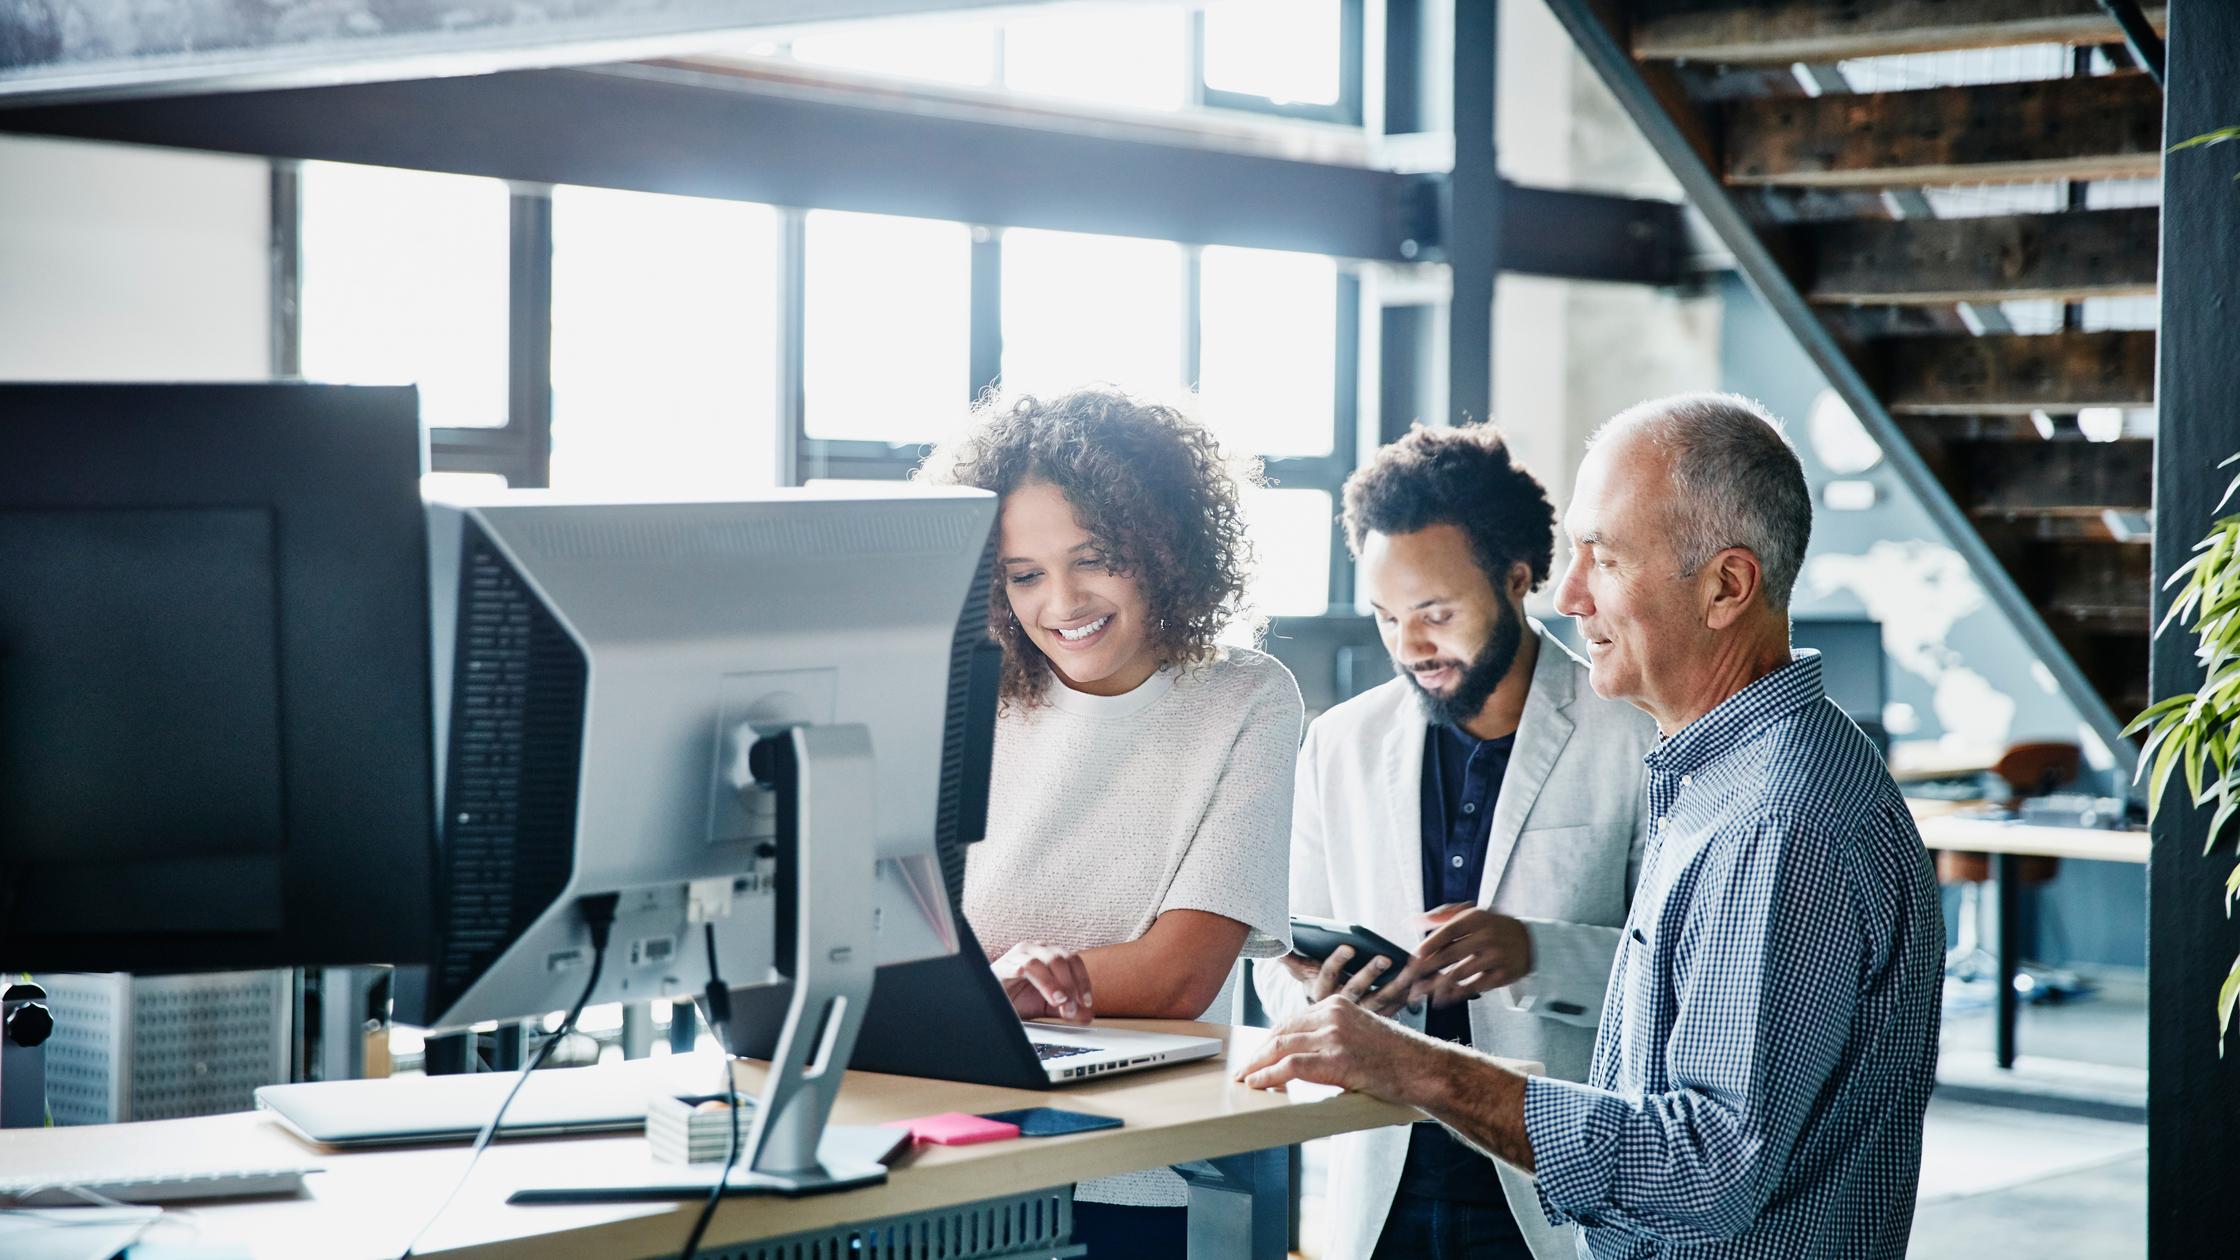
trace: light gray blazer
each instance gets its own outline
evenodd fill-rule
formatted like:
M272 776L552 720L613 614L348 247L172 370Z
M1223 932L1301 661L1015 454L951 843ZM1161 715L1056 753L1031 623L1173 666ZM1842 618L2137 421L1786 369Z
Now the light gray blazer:
M1588 1068L1605 990L1638 871L1643 829L1643 759L1658 739L1653 720L1632 706L1593 695L1585 665L1532 620L1540 652L1493 819L1478 903L1525 922L1532 942L1533 974L1469 1001L1473 1046L1490 1054L1540 1062L1552 1076L1581 1080ZM1408 681L1399 678L1325 712L1308 730L1298 763L1291 849L1291 911L1361 924L1406 947L1422 939L1414 920L1425 907L1421 866L1421 780L1427 723ZM1374 1249L1398 1185L1408 1144L1406 1125L1332 1139L1330 1236L1323 1254L1334 1260L1365 1260ZM1528 1175L1491 1161L1538 1260L1571 1260L1572 1228L1547 1226ZM1305 1007L1305 991L1278 965L1252 968L1262 1003L1278 1020ZM1422 1014L1399 1016L1420 1030Z

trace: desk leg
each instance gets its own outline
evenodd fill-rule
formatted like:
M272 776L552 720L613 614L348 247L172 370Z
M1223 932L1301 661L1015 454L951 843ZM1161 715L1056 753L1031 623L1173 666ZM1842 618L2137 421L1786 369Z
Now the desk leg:
M2018 857L2009 853L1995 853L1992 857L1997 903L1997 953L1996 1058L1999 1069L2011 1069L2015 1063L2018 1004L2015 982L2018 967L2020 882L2017 877Z
M1283 1260L1288 1250L1288 1214L1289 1151L1282 1147L1176 1166L1188 1186L1188 1255L1196 1260Z

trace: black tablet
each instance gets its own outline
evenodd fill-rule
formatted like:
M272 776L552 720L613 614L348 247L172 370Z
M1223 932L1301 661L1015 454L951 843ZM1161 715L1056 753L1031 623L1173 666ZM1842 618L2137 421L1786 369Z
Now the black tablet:
M1309 916L1292 916L1291 925L1294 952L1317 961L1323 961L1341 945L1350 945L1355 953L1348 974L1376 955L1389 959L1389 966L1383 974L1371 982L1370 988L1375 989L1406 966L1412 957L1411 951L1398 946L1366 927Z

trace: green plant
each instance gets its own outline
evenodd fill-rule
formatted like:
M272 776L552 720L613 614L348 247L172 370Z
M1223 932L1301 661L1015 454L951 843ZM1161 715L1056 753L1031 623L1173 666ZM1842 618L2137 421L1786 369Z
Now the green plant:
M2171 153L2190 148L2210 146L2230 140L2240 139L2240 126L2221 128L2194 136L2170 146L2166 151ZM2236 173L2235 180L2240 180L2240 173Z
M2224 828L2240 813L2240 513L2217 516L2189 559L2165 581L2164 589L2177 588L2168 611L2154 633L2158 637L2173 623L2187 622L2205 676L2198 692L2167 697L2133 718L2123 733L2149 732L2137 766L2147 780L2149 819L2153 819L2172 779L2182 770L2189 800L2196 809L2214 802L2204 853L2213 852ZM2220 1057L2240 993L2240 956L2236 958L2219 990L2216 1021ZM2228 918L2240 893L2240 863L2225 882L2225 910ZM2222 513L2240 487L2237 475L2211 513ZM2223 468L2240 460L2238 453L2218 466Z

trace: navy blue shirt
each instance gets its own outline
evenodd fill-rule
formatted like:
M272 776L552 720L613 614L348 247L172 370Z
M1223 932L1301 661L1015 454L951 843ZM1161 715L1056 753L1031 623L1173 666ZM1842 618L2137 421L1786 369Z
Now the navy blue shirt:
M1421 853L1425 910L1452 903L1475 903L1479 896L1493 815L1514 742L1514 735L1481 741L1455 725L1447 724L1427 728L1421 798ZM1505 1201L1493 1164L1434 1123L1414 1124L1401 1185L1405 1193L1460 1202L1501 1205ZM1436 1038L1470 1044L1471 1034L1466 1001L1426 1013L1426 1031Z

